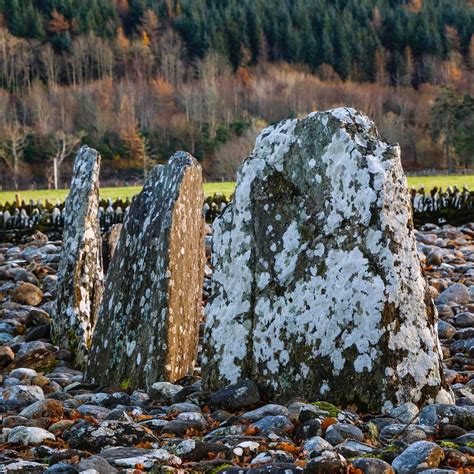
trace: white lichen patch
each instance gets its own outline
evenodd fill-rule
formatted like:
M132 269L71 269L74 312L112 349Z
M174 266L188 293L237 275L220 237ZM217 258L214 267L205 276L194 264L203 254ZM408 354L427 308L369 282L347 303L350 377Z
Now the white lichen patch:
M281 396L295 394L312 397L317 393L342 404L358 401L379 410L387 399L396 406L409 400L418 403L435 398L443 385L440 351L435 326L435 309L429 297L416 252L406 180L401 167L399 148L381 141L372 121L352 109L343 108L321 113L314 113L302 120L290 120L264 130L258 139L253 153L244 163L239 171L234 201L214 224L214 253L213 296L208 307L205 335L204 379L206 387L214 387L243 378L253 378L264 389Z

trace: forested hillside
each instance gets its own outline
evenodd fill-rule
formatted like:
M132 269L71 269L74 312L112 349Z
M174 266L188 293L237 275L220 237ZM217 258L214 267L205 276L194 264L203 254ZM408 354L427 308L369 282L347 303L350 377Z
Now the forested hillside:
M462 95L472 92L474 64L474 9L471 1L451 0L22 0L0 0L1 25L0 32L0 115L2 171L5 184L21 185L30 180L54 184L53 161L66 180L70 152L83 140L99 148L104 158L104 177L112 179L139 179L153 161L165 160L177 147L187 149L204 162L208 176L230 178L239 159L247 153L260 126L280 119L338 105L353 105L372 115L388 138L402 143L406 167L445 167L450 154L443 142L444 133L433 126L433 103L445 85L451 88L456 96L453 100L463 104ZM468 153L464 152L457 161L468 161Z

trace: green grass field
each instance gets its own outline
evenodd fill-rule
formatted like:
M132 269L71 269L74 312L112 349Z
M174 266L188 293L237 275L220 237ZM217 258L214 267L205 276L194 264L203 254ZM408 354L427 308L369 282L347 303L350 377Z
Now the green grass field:
M29 190L19 191L20 198L26 202L32 199L36 201L40 199L44 201L47 199L52 202L55 202L58 198L61 202L67 196L68 190L64 189L65 190ZM109 198L115 199L119 197L123 198L135 196L140 191L141 187L139 185L134 187L101 188L100 193L101 197L106 199ZM219 182L215 183L204 183L204 191L206 196L212 195L215 193L221 193L227 195L233 194L232 193L236 184L232 182ZM0 192L0 203L15 201L15 192L11 191L7 191L5 192Z
M448 176L408 177L409 186L417 188L423 186L428 190L436 186L446 189L447 187L456 185L461 188L465 183L469 188L474 190L474 175L452 175ZM19 192L22 200L28 201L32 199L36 201L39 199L44 200L49 199L52 203L57 199L64 200L67 195L67 190L28 190ZM119 197L123 198L130 197L137 194L142 188L138 187L128 187L106 188L101 189L101 197L114 199ZM206 196L212 195L218 192L229 196L233 191L236 184L232 182L219 182L215 183L204 183L204 191ZM0 192L0 203L15 201L15 192L9 191L4 192Z

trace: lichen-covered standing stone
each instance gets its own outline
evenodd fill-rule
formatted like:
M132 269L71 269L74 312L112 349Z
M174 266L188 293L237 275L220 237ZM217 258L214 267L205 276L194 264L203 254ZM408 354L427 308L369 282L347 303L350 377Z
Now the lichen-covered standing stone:
M191 155L178 151L165 166L158 166L154 168L142 191L133 201L127 216L107 274L105 291L86 372L87 379L95 383L133 388L149 388L156 381L175 381L192 372L197 353L199 323L202 318L202 304L201 300L204 270L204 222L202 214L203 196L201 167Z
M241 379L252 379L271 400L302 396L312 400L323 399L341 405L354 404L373 410L387 409L408 401L418 404L435 399L452 400L443 380L441 356L436 329L436 311L429 294L416 252L407 184L401 165L399 147L383 142L370 119L352 109L341 108L321 113L314 113L301 120L287 120L264 130L257 140L253 153L240 168L234 200L214 223L212 295L207 314L203 368L205 389L214 389Z
M57 344L73 352L77 363L82 364L87 355L103 291L103 277L101 248L102 244L98 218L100 154L96 151L84 145L78 153L74 164L73 175L69 194L65 204L65 218L63 234L63 247L58 274L57 299L53 315L53 325Z

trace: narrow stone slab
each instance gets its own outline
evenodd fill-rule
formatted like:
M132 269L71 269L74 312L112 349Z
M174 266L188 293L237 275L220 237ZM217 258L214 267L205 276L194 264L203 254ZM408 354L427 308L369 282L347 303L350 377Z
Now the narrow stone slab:
M167 165L154 168L142 191L134 200L130 208L108 271L105 292L86 373L86 378L94 383L123 386L129 388L148 388L156 381L175 381L192 372L197 353L199 323L202 318L202 291L204 268L204 221L202 216L203 196L201 167L191 155L179 151L172 157Z
M65 202L63 240L63 246L58 275L58 288L56 305L53 315L53 325L56 341L59 346L67 349L74 353L77 363L82 364L90 346L92 336L103 291L103 278L101 248L102 244L98 218L100 154L95 150L83 145L78 153L74 164L73 175L69 195Z
M370 410L380 410L409 401L419 404L435 399L452 400L443 379L441 357L436 329L436 312L421 271L415 244L407 183L401 166L399 146L384 143L370 119L352 109L341 108L321 113L314 113L301 120L288 120L264 130L257 140L253 153L240 168L234 200L214 223L212 298L208 307L205 333L203 369L205 389L214 389L242 379L252 379L271 400L287 400L296 395L313 401L323 399L339 405L355 404Z

